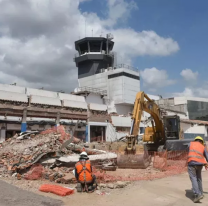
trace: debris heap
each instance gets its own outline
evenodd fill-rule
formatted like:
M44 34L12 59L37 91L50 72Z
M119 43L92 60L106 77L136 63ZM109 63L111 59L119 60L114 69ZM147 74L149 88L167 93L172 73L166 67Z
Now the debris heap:
M116 154L111 154L101 150L91 149L87 148L80 140L74 137L73 138L65 132L63 125L59 127L50 129L40 133L36 132L22 133L11 138L1 144L0 155L0 176L6 176L10 175L14 176L18 179L24 178L29 180L33 180L42 178L59 183L64 183L68 184L76 181L72 172L75 164L79 158L79 154L84 150L90 155L90 159L94 167L102 169L111 170L115 170L116 168L114 161L108 161L110 160L114 160L117 158Z

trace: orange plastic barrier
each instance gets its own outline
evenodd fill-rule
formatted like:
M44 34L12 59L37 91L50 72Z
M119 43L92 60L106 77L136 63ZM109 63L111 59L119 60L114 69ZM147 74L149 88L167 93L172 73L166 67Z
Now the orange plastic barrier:
M65 196L70 195L74 193L74 190L72 190L67 188L61 187L63 186L55 185L45 184L41 186L40 186L39 190L43 192L48 192L53 193L60 196Z

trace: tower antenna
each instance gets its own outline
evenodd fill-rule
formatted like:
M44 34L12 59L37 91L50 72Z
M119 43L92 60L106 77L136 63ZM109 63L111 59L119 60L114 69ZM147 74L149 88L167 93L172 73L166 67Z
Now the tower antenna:
M85 19L85 38L86 36L86 17Z

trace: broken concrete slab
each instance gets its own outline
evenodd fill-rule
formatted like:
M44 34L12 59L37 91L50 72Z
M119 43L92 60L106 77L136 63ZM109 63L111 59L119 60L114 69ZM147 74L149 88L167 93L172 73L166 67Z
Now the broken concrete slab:
M128 185L127 184L126 182L125 182L119 181L115 183L115 187L118 188L123 188Z
M111 152L107 153L94 155L90 155L89 158L90 161L101 160L102 160L105 161L103 160L115 159L117 158L117 154L113 153L109 153ZM79 161L79 155L69 155L71 156L62 157L57 160L59 161L68 163L71 162L75 162Z

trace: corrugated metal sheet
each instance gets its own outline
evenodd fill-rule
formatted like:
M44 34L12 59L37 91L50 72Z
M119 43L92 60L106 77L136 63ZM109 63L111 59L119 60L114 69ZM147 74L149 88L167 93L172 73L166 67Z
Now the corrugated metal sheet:
M31 98L31 103L34 104L50 105L53 106L61 106L61 100L57 98L52 98L48 97L38 96L32 95Z
M3 91L12 92L16 93L20 93L25 94L25 87L21 87L12 85L4 84L0 84L0 90Z
M85 102L75 101L63 100L63 103L64 107L79 108L83 109L87 109L87 103Z
M90 103L90 108L91 110L102 111L106 111L107 109L107 105L98 104L92 103Z
M112 122L112 124L116 127L131 127L131 117L125 117L111 116Z
M76 101L85 102L85 98L83 96L79 96L70 94L59 93L59 97L61 100L65 100Z
M3 100L11 101L16 102L22 102L27 103L28 101L27 95L25 94L18 93L5 91L0 91L0 99Z
M27 88L27 95L42 96L44 97L57 98L58 96L57 92L53 92L45 90L37 89Z

